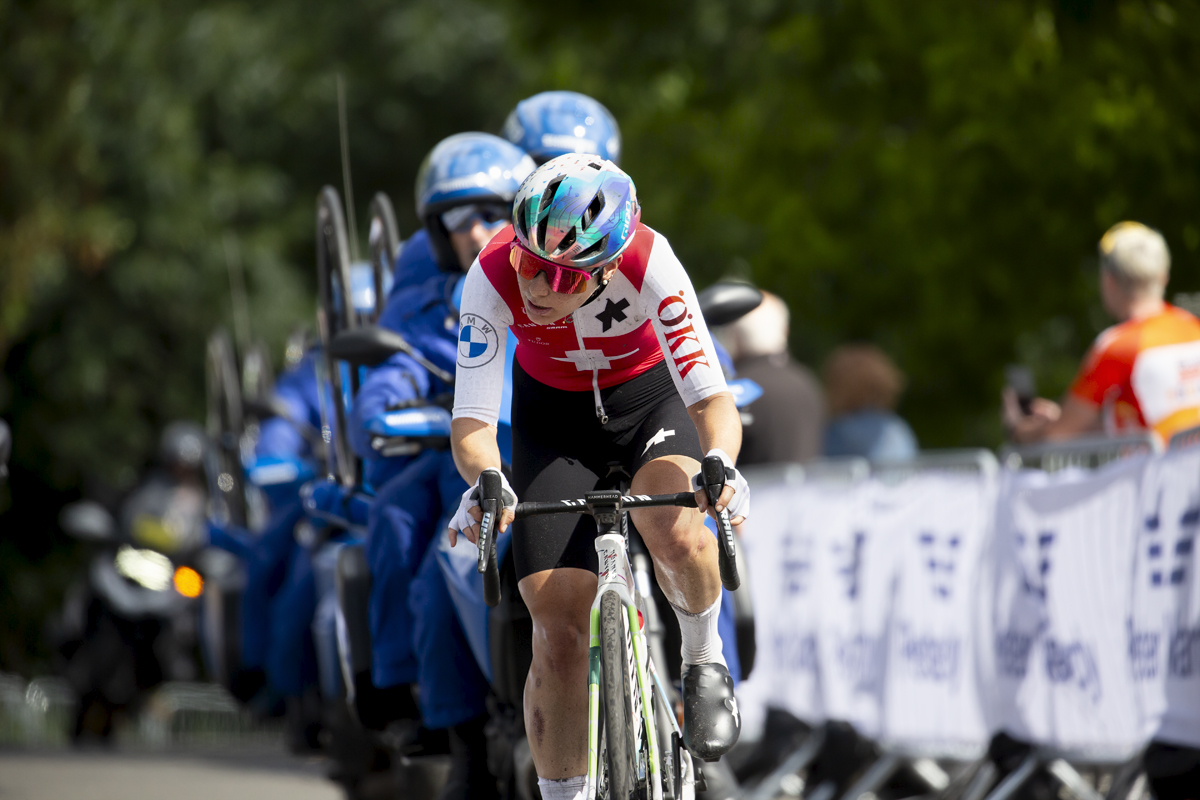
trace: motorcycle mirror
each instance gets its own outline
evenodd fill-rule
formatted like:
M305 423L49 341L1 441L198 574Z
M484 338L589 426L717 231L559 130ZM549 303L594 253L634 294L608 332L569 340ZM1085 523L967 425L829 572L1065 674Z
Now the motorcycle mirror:
M397 353L402 352L408 355L444 382L453 384L454 376L429 361L418 351L409 344L401 334L379 326L371 325L345 330L337 334L329 344L329 354L335 359L346 361L355 366L374 366L381 363Z
M723 281L714 284L699 293L697 297L701 312L707 325L712 326L719 326L731 323L758 307L763 299L763 294L759 289L748 283Z
M12 439L10 428L4 420L0 420L0 478L7 478L7 465L11 452Z
M116 536L117 527L115 519L105 508L95 501L83 500L64 506L59 518L60 527L69 535L82 541L101 542L113 540Z

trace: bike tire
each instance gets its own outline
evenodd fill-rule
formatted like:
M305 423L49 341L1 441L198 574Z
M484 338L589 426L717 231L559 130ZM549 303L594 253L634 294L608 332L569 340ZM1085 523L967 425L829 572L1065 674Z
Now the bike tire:
M381 315L386 303L384 288L387 275L392 272L401 247L401 242L393 206L387 194L379 191L372 199L369 209L371 220L369 232L369 249L376 295L376 304L372 322L376 322Z
M206 357L207 431L214 448L214 458L206 465L211 495L219 509L218 516L227 517L227 522L240 526L246 526L248 513L240 454L241 441L244 431L245 418L241 386L232 339L223 329L217 329L209 338Z
M329 353L330 341L340 332L357 327L350 290L351 285L349 240L342 203L336 190L327 185L320 192L317 205L316 230L318 284L318 325L327 380L331 387L331 419L323 421L330 427L333 440L332 454L327 452L328 465L346 488L356 487L361 477L361 465L349 442L347 431L348 413L343 396L347 393L353 396L357 390L357 371L350 370L350 387L345 387L339 364Z
M634 738L633 708L628 666L631 645L624 618L625 608L616 592L608 591L601 597L600 616L603 725L606 747L605 767L608 774L609 797L613 800L627 800L633 797L637 779L636 767L637 747Z

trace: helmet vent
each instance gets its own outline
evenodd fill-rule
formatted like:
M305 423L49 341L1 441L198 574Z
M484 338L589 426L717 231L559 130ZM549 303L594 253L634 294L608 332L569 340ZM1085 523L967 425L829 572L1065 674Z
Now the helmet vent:
M589 162L588 166L600 172L603 168L602 165L595 162Z
M538 210L539 215L546 211L549 207L553 200L557 190L566 176L560 175L550 181L542 193Z
M588 230L592 223L602 211L604 207L604 196L602 191L598 191L594 198L582 214L581 226L584 231Z
M536 240L534 244L540 250L545 251L546 239L546 233L548 225L548 215L544 215L538 223L536 228L537 236Z
M576 260L583 260L595 254L603 252L606 247L609 235L607 234L597 242L587 248L576 255Z
M574 245L577 239L576 227L572 227L561 239L558 246L555 251L555 255L562 255Z
M527 196L522 202L515 215L517 227L521 237L528 242L529 237L528 216L529 200Z

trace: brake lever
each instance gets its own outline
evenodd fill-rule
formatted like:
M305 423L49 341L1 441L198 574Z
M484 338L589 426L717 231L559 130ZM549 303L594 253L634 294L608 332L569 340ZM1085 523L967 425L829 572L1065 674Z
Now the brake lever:
M482 513L478 543L478 554L477 571L484 576L484 598L488 605L493 607L498 604L500 597L500 585L495 553L497 531L503 509L503 489L502 476L497 470L489 469L482 472L480 478L480 506Z
M723 586L733 592L741 585L736 564L736 544L727 509L716 512L716 505L725 486L726 475L724 462L719 456L713 455L704 458L701 465L701 478L707 499L715 514L718 530L717 538L720 545L719 556L720 573Z

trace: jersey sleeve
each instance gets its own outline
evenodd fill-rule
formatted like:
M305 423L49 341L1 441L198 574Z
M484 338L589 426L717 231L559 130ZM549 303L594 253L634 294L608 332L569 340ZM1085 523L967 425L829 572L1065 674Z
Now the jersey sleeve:
M676 386L686 406L690 406L713 395L728 390L714 344L701 313L695 291L685 269L676 257L665 237L657 233L650 255L641 296L645 316L650 319L664 357Z
M1110 329L1100 335L1090 349L1070 389L1072 396L1096 405L1101 405L1109 391L1129 384L1131 377L1136 348L1130 348L1125 336L1121 336L1116 329Z
M503 393L508 331L513 319L511 311L486 274L477 259L466 276L460 308L460 327L455 386L454 418L470 417L494 426L498 423Z

